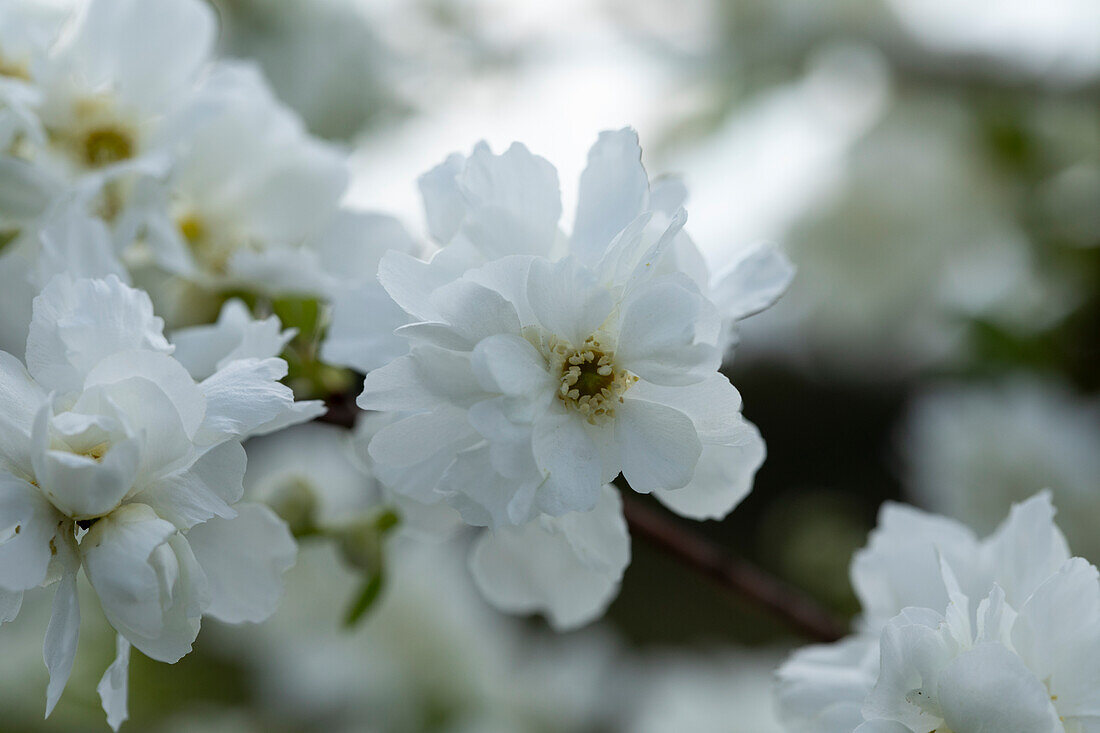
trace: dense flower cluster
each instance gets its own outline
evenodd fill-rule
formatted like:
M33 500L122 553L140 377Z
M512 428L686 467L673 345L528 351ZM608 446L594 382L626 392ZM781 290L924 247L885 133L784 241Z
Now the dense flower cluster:
M1073 558L1054 522L1049 493L1042 493L1014 507L1008 519L987 539L979 541L969 529L957 522L898 505L886 505L868 546L852 562L852 580L864 607L860 632L834 645L813 647L797 652L780 670L779 705L789 731L803 733L977 733L994 730L1006 733L1085 733L1096 729L1100 707L1100 588L1097 569L1082 558Z
M126 675L131 644L153 659L173 663L189 652L204 614L232 623L263 620L272 612L281 592L281 573L293 563L296 546L284 523L262 504L240 504L245 463L242 439L313 418L324 410L320 403L298 403L280 380L287 364L274 356L283 342L276 323L266 339L257 339L248 353L228 350L214 338L200 345L201 334L190 334L191 363L178 361L146 294L126 286L117 278L75 280L64 274L53 278L35 300L24 362L0 351L0 621L10 621L18 614L23 590L57 583L51 622L46 634L45 657L51 676L46 713L53 709L72 669L80 620L76 591L77 573L82 567L118 637L118 657L98 687L110 722L116 728L126 716ZM216 368L199 381L186 368L221 352Z
M214 11L202 0L92 0L66 12L47 12L38 0L10 0L0 11L0 230L6 242L0 261L0 298L5 314L0 347L17 354L25 338L31 300L51 276L62 270L87 277L115 273L148 289L160 314L172 325L207 321L217 310L221 293L242 291L270 296L290 294L324 298L349 285L371 291L378 259L387 247L410 249L412 243L393 219L340 208L349 177L343 154L309 136L298 117L275 98L256 66L212 57L216 28ZM74 242L65 236L65 223L77 217L93 217L100 228L92 242Z
M544 610L558 627L591 621L609 601L629 559L629 543L617 493L608 484L621 474L635 491L652 494L676 511L695 518L724 517L747 494L765 451L756 429L740 416L741 396L717 368L733 340L737 321L770 305L785 289L792 271L783 256L768 247L750 252L719 278L711 278L683 227L685 190L675 179L650 184L633 130L601 133L582 176L572 235L562 234L558 176L552 165L517 143L499 156L480 144L469 158L455 154L420 179L430 229L442 248L428 263L394 251L383 256L378 279L407 315L397 333L407 340L409 353L369 373L357 404L391 417L372 437L369 450L378 476L398 493L426 504L447 503L470 525L488 528L470 556L473 572L488 597L503 608L521 611ZM337 298L324 354L333 361L367 369L371 353L356 348L373 327L355 300Z

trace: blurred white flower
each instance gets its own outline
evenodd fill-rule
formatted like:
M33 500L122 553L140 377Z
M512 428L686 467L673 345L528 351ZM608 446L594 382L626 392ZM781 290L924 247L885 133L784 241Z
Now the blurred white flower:
M831 733L926 733L931 730L967 733L991 729L1016 733L1065 733L1088 730L1100 700L1100 585L1096 568L1083 559L1071 557L1064 538L1054 524L1049 492L1014 506L1008 519L988 538L980 542L969 529L955 522L898 505L886 505L869 543L853 560L852 579L865 611L858 634L830 647L813 647L796 653L780 670L779 705L789 731Z
M33 108L42 129L29 139L30 149L23 154L37 165L54 169L66 176L89 176L89 185L96 189L124 172L160 172L167 164L160 135L165 119L188 102L200 71L209 58L215 35L215 17L208 6L195 0L93 0L74 9L71 26L53 45L32 79L41 99ZM106 192L101 205L109 210L117 205L116 192Z
M676 731L691 731L695 733L783 733L773 708L774 669L782 658L773 651L729 650L695 654L680 652L665 652L636 659L634 665L642 668L639 681L633 685L631 702L624 711L629 733L672 733Z
M801 274L779 306L746 324L750 352L780 353L817 372L825 365L866 377L870 373L889 377L967 356L968 326L976 320L1024 335L1048 328L1071 310L1080 297L1073 283L1060 281L1043 268L1016 216L1012 187L973 148L979 125L970 109L948 98L924 95L901 98L851 150L840 180L791 226L784 241ZM903 179L891 174L898 170L908 171Z
M347 181L344 161L334 150L307 135L300 120L275 98L255 66L225 62L216 65L195 92L193 103L173 120L168 135L176 160L164 182L148 182L149 188L126 215L139 220L131 226L146 233L145 242L158 266L213 289L240 287L267 293L323 293L327 287L316 253L305 246L317 238L337 209Z
M917 504L960 520L980 531L989 531L1012 503L1028 498L1036 486L1049 487L1060 510L1059 522L1074 552L1091 560L1100 559L1100 540L1095 529L1100 518L1098 495L1100 488L1100 406L1084 399L1061 384L1038 378L1019 376L990 385L953 384L931 389L913 402L902 435L910 494Z
M374 610L354 629L340 629L340 617L355 577L339 563L330 545L303 543L299 564L287 576L288 596L269 623L226 634L215 627L221 652L246 665L260 695L259 708L283 725L330 731L440 730L449 733L495 731L536 731L556 733L605 729L600 725L612 712L621 675L616 673L615 648L608 636L594 631L571 637L548 637L489 608L470 583L454 545L400 542L392 548L390 578Z
M173 663L189 652L204 614L231 622L260 621L272 612L281 592L280 575L293 561L296 547L284 524L265 507L240 503L245 456L239 440L272 427L310 419L324 408L315 403L295 403L289 389L276 381L287 371L281 359L234 359L200 383L175 359L147 296L114 278L77 280L59 274L35 300L24 363L0 351L0 543L0 617L8 621L16 615L23 590L58 583L50 625L46 633L45 658L51 676L46 713L52 712L72 669L80 620L75 577L82 566L111 625L119 632L118 657L98 686L110 724L116 728L126 716L126 683L130 644L156 660Z

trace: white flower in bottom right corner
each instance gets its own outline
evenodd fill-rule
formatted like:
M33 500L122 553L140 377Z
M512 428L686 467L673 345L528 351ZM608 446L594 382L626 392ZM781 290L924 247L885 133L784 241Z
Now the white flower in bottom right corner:
M1093 733L1100 730L1100 579L1096 568L1081 558L1072 558L1055 524L1048 492L1015 506L1009 518L990 538L979 542L968 529L952 521L900 507L887 506L869 546L856 556L851 574L866 611L861 632L837 644L800 650L779 670L779 708L787 730L808 733Z

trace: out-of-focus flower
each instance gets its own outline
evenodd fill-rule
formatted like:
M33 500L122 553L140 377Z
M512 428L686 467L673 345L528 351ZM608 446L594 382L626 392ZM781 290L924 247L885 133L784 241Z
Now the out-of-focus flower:
M59 274L35 300L26 349L26 363L0 351L0 413L0 621L11 620L18 613L23 590L57 583L50 626L46 632L45 659L51 675L46 712L52 711L72 670L80 619L75 576L83 568L111 625L118 631L118 656L98 687L109 722L115 729L127 717L126 684L131 644L153 659L173 663L189 652L204 614L230 622L259 621L271 614L281 592L280 575L294 562L295 546L283 523L265 507L240 503L245 457L240 441L251 434L315 417L323 408L315 403L295 403L289 389L277 381L287 369L279 359L232 359L200 383L175 358L147 296L114 278L77 280Z
M1100 585L1096 568L1083 559L1071 557L1064 538L1054 524L1049 492L1014 506L1008 519L987 539L979 541L969 529L951 520L895 505L885 507L867 548L858 553L852 564L852 579L865 610L858 634L830 647L812 647L796 653L780 670L779 705L788 730L810 733L926 733L931 730L976 731L993 726L997 731L1061 733L1088 730L1100 700Z
M925 96L904 98L852 149L843 180L792 228L785 242L802 273L780 305L750 324L752 349L789 354L818 369L822 363L866 376L870 365L883 375L905 374L928 364L961 359L968 353L967 326L978 319L1013 333L1028 334L1048 328L1075 306L1078 297L1072 285L1054 282L1032 253L1029 239L1015 217L1013 191L973 146L978 124L967 109L952 101ZM908 172L902 179L891 174L899 169Z
M463 555L452 545L400 542L393 548L389 583L371 614L353 630L341 629L340 617L355 577L338 563L331 545L303 544L299 563L287 576L288 596L269 623L227 633L215 627L220 649L246 666L259 694L259 708L271 719L306 730L349 731L436 730L448 732L517 731L568 733L605 729L618 697L614 646L607 635L591 631L576 637L547 637L488 608L463 571Z
M932 51L967 57L979 56L1000 62L1002 70L1032 75L1056 84L1077 84L1095 77L1100 71L1100 11L1090 0L1052 0L1038 5L1024 0L1008 0L998 5L995 12L978 0L889 0L888 4L897 14L907 29Z
M773 652L729 651L703 654L665 653L634 659L635 663L643 668L642 679L635 684L627 716L629 733L670 733L687 730L697 733L783 733L773 707L774 670L781 658Z
M1013 502L1025 500L1037 485L1049 487L1060 510L1060 523L1074 552L1090 559L1100 558L1100 540L1095 529L1100 516L1097 493L1100 488L1100 408L1053 381L1020 376L990 385L947 385L920 395L911 407L903 434L910 492L915 503L960 520L980 531L988 531Z

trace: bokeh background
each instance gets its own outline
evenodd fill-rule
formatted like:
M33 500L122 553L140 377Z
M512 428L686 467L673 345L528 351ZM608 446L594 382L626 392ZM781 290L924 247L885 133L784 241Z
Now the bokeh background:
M281 98L300 112L313 132L345 148L354 162L353 205L395 213L415 236L427 242L415 178L449 154L485 139L498 151L518 139L559 167L567 220L587 150L600 130L632 125L639 131L649 172L683 176L690 190L688 230L716 269L759 240L777 241L799 268L794 285L777 307L745 324L739 348L725 367L769 446L754 492L729 519L692 528L804 589L843 618L859 612L846 571L884 500L903 500L991 531L1014 501L1049 486L1074 551L1100 562L1100 116L1100 5L1093 0L584 0L213 0L222 17L222 52L260 61ZM769 733L779 730L770 709L771 671L799 637L638 540L620 595L603 622L581 632L554 636L540 619L509 619L490 611L471 588L458 551L414 546L394 548L390 583L375 611L352 633L339 623L356 583L330 547L305 543L282 610L267 624L239 631L207 624L194 653L173 667L136 660L132 670L130 731L666 732ZM102 730L94 684L113 654L113 640L95 618L86 619L73 682L52 718L43 724L41 642L49 596L28 597L43 608L0 630L0 731Z

